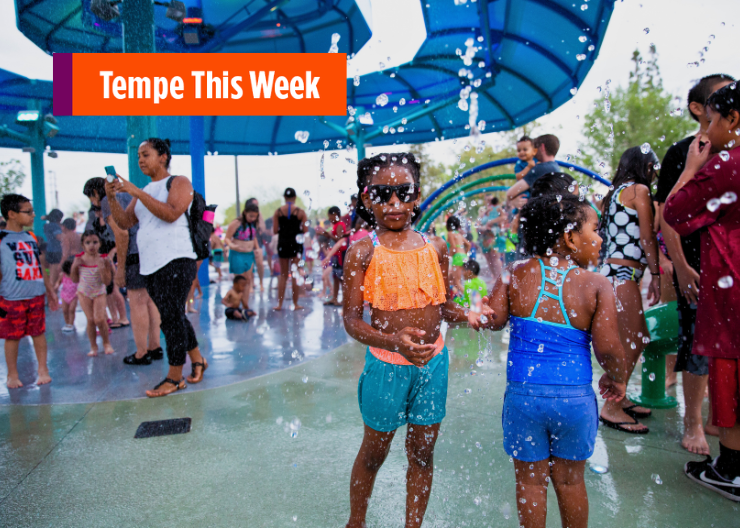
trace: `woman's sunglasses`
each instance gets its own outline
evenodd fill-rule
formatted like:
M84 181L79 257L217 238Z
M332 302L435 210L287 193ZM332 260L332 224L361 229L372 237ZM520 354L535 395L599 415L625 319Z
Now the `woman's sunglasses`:
M392 195L395 193L400 201L405 202L411 202L416 200L419 196L419 188L416 184L408 183L394 186L384 185L371 185L367 187L369 196L374 203L388 203L391 199Z

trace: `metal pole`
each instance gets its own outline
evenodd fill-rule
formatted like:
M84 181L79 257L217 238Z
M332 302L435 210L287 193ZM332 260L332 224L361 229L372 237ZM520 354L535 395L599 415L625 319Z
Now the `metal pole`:
M194 190L206 197L205 188L204 159L205 150L204 137L204 116L190 116L190 150L191 164L192 184ZM204 261L198 271L198 277L202 287L209 285L208 266L208 262Z
M154 12L154 6L152 0L125 0L122 6L121 18L123 29L123 53L155 53ZM138 165L138 146L149 137L157 137L156 116L127 116L127 147L129 174L129 180L141 188L149 182L149 178L142 173Z
M238 161L238 155L235 155L235 174L236 196L236 203L235 207L236 213L236 218L239 218L241 211L240 197L239 188L239 184Z
M45 139L43 125L43 119L41 116L29 129L30 142L29 146L35 150L30 154L31 162L32 188L32 197L35 214L33 229L35 233L43 234L43 229L44 221L40 218L47 214L44 161ZM35 109L41 109L40 101L34 101L32 105Z

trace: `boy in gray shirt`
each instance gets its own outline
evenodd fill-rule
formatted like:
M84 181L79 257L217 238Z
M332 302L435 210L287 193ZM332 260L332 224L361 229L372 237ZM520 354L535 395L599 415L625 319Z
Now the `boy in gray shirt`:
M5 194L0 201L0 210L7 223L6 228L0 231L0 338L5 340L4 348L8 372L7 385L9 389L22 387L17 368L17 360L20 340L27 336L32 338L38 364L38 377L36 383L40 385L51 382L47 364L47 344L45 334L45 293L48 297L49 307L52 311L58 309L58 301L48 276L43 271L47 266L44 256L41 254L36 236L22 228L32 226L35 214L32 205L28 199L19 194Z

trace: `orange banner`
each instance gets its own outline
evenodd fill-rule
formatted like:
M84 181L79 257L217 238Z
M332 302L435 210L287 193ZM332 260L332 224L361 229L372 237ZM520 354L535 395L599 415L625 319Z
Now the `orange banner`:
M307 53L285 54L196 53L192 54L112 54L77 53L73 54L54 54L54 82L55 86L54 115L97 116L128 115L280 115L287 116L310 115L346 115L346 54L323 54Z

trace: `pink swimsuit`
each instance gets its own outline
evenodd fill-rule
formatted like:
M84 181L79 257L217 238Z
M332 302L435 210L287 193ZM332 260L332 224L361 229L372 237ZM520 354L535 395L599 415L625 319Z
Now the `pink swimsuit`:
M71 303L76 297L78 286L75 282L73 282L69 276L63 275L62 279L62 283L61 287L60 294L62 301L67 303Z

